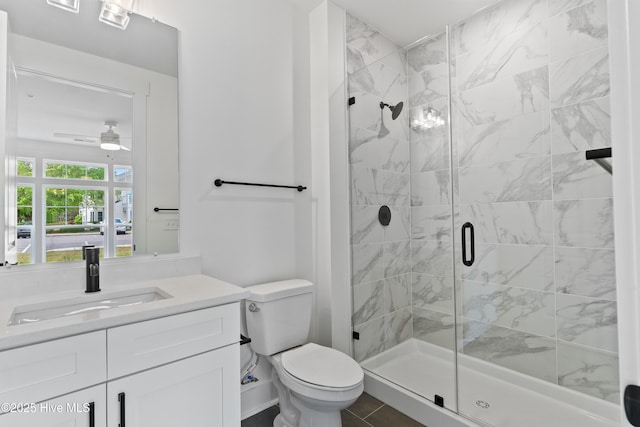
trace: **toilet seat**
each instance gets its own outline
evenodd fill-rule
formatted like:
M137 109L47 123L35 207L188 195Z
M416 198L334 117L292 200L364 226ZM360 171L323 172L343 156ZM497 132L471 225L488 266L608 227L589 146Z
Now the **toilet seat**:
M362 383L364 376L362 369L357 362L345 354L335 349L310 343L303 346L281 353L281 366L285 372L308 387L320 390L347 390L355 387Z

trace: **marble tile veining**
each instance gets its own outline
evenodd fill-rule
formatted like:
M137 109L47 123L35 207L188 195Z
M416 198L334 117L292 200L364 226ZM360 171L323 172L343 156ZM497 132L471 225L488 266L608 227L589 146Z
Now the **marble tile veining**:
M500 2L468 20L454 27L453 31L456 42L453 48L456 55L474 50L497 42L506 36L514 32L527 30L547 17L547 0L513 0Z
M451 350L455 349L455 328L453 315L443 313L417 307L413 308L413 325L414 337L423 341L431 343Z
M448 169L428 172L416 173L411 173L411 206L440 205L451 205L450 172Z
M619 403L619 385L618 376L619 362L616 354L562 342L558 342L558 383L563 386L583 393L615 403Z
M411 257L413 266L411 270L415 273L422 273L442 277L453 277L453 266L451 258L451 242L444 242L423 240L413 241Z
M375 220L383 230L384 238L384 242L396 241L401 240L406 241L410 239L410 206L390 206L391 216L391 220L388 226L382 226L377 217L378 209L377 205L375 208L376 212L376 216Z
M410 307L402 309L385 316L385 349L390 348L412 337L413 335L413 330L412 313Z
M434 134L426 138L419 139L411 141L411 172L416 173L448 169L450 166L450 157L449 136L447 131L442 133Z
M416 273L412 273L412 304L416 307L428 309L439 312L453 315L453 299L454 295L453 290L453 279L449 277L445 277Z
M378 199L381 204L397 206L410 206L410 174L392 172L388 171L378 171L376 178L380 181L379 182L376 187L381 190Z
M523 289L499 285L485 284L464 279L462 283L463 316L468 319L505 327L521 331L549 337L555 337L555 301L554 294L550 292Z
M409 106L413 107L426 104L439 99L448 97L449 83L449 65L447 62L447 55L444 34L440 34L413 47L408 50L409 102Z
M535 377L557 384L555 364L556 344L555 340L531 334L497 326L492 326L482 322L466 321L463 326L463 350L464 354L471 356Z
M447 53L446 38L444 33L441 33L427 39L416 45L408 49L408 63L409 69L417 73L420 73L433 67L438 65L447 64Z
M588 199L584 200L559 201L554 203L555 233L555 244L559 246L597 248L614 248L613 214L612 199Z
M385 270L386 266L382 243L375 243L373 244L352 245L352 284L355 285L375 281L385 277Z
M530 159L498 163L490 166L473 166L460 169L458 174L460 181L460 203L480 203L547 200L551 200L551 163L549 157L539 157Z
M551 291L554 291L554 265L553 248L549 246L540 246L501 244L476 244L476 260L472 266L460 266L459 271L461 278L489 284L497 284L523 288Z
M385 319L386 318L382 317L354 327L354 331L360 333L360 338L353 341L354 359L359 362L377 354L385 350L385 340L386 336Z
M611 146L611 130L610 103L609 96L551 110L552 124L551 130L553 154L559 154Z
M592 198L611 198L613 191L612 175L610 174L592 160L587 160L584 152L553 155L553 186L554 200L572 200Z
M379 205L379 195L380 191L378 188L379 179L377 177L379 170L354 166L351 169L351 205Z
M349 90L369 93L381 98L396 99L402 100L406 98L407 92L406 56L401 50L382 58L366 67L354 72L349 75Z
M378 243L383 242L384 230L378 219L378 206L351 206L351 243L355 245L367 243Z
M448 97L449 85L449 64L441 64L427 69L419 73L412 70L409 73L409 107L411 108L430 104L437 101Z
M609 72L609 55L607 46L571 58L563 61L555 62L550 65L550 92L551 106L554 108L609 95L610 91Z
M519 116L470 128L462 132L458 138L459 152L459 166L484 165L490 165L502 162L533 157L549 155L551 147L549 115L547 110Z
M463 91L547 65L548 61L547 28L546 22L542 21L533 27L521 30L511 34L493 43L457 57L456 70L458 88Z
M564 294L557 294L557 337L564 341L580 344L616 353L618 352L617 331L617 311L615 302Z
M385 278L387 278L404 274L411 272L411 249L410 240L386 242L383 245L384 256L383 257L383 273Z
M550 0L548 3L549 12L549 16L554 16L560 13L565 12L570 9L572 9L585 3L592 1L593 0Z
M460 92L458 102L458 126L463 129L506 119L520 115L549 109L549 76L548 69L546 65L539 68L521 73L464 91Z
M350 14L346 13L346 32L347 62L348 72L352 73L365 67L385 57L399 49L397 45L366 23Z
M608 42L607 5L607 0L594 0L550 18L549 30L550 61L553 62L577 55L602 46L606 46Z
M555 247L555 279L557 292L590 297L612 301L616 301L615 254L613 249L596 249Z
M420 239L444 241L451 241L451 207L447 205L429 205L427 206L415 206L411 208L411 239Z
M353 308L352 323L356 326L376 318L381 318L384 314L384 281L379 281L353 287Z
M391 313L409 307L411 303L411 274L405 274L385 279L384 295L385 313Z
M553 245L553 233L552 204L549 200L540 202L523 202L480 204L460 205L460 215L462 222L470 221L474 224L476 242L495 243L507 243L541 245Z

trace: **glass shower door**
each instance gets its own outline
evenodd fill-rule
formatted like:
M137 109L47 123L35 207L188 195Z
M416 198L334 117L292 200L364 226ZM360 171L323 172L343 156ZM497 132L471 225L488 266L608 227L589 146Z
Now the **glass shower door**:
M447 115L448 105L448 70L445 34L425 40L406 49L393 43L355 17L347 15L347 40L349 116L349 154L351 183L351 233L354 357L370 373L453 411L457 410L455 386L455 330L454 326L451 203Z
M502 2L452 28L451 52L455 244L458 400L460 413L493 426L525 426L606 425L618 402L617 341L611 174L585 157L585 151L609 146L608 52L606 42L606 2L592 1L572 9L557 2L520 0ZM591 32L579 41L571 35L571 25L580 29L599 27L600 35ZM577 406L593 414L582 419Z

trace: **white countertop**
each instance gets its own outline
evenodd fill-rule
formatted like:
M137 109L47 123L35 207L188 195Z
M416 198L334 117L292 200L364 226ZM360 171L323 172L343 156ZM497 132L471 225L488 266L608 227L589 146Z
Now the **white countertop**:
M172 297L137 305L95 311L20 325L7 325L16 307L39 304L58 300L81 299L85 296L98 294L85 294L83 290L66 291L53 294L42 294L8 300L0 301L0 351L8 349L78 334L142 321L239 301L249 296L249 292L242 288L208 276L199 274L187 276L176 277L132 283L125 286L109 287L108 283L101 283L101 295L107 299L110 293L146 288L156 288Z

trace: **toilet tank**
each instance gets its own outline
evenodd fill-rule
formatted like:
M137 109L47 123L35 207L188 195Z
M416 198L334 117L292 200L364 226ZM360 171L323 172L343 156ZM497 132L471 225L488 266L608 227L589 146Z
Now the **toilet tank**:
M299 345L305 344L308 338L311 318L313 287L311 282L299 279L288 280L268 283L244 288L252 294L246 299L245 308L248 335L251 339L251 346L256 353L264 355L271 355Z

